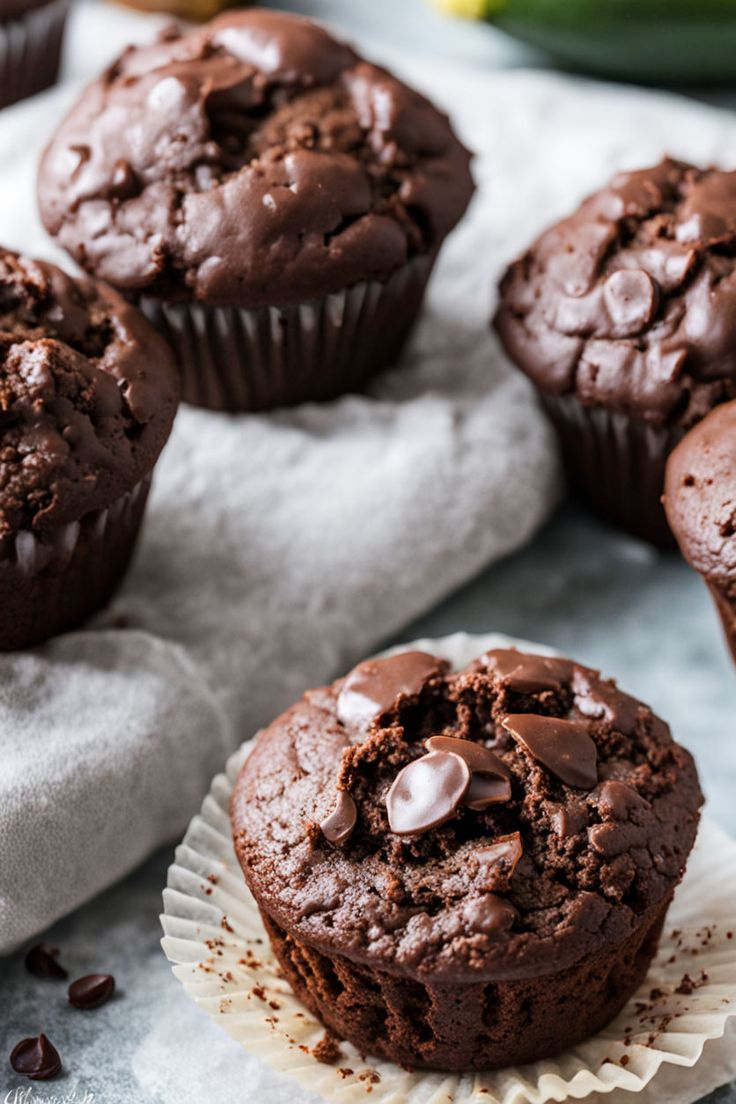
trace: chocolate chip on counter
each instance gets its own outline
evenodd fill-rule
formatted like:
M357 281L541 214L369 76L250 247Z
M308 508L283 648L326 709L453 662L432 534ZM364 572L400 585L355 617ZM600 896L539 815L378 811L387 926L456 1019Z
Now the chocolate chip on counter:
M502 717L502 724L531 757L539 762L564 783L575 788L592 789L597 783L597 748L589 733L589 721L569 720L534 714L513 714Z
M357 808L351 795L343 790L337 792L336 804L333 810L320 824L320 828L324 837L332 844L339 845L347 841L354 829L357 821Z
M43 1033L36 1037L31 1037L21 1040L14 1048L10 1056L10 1065L15 1072L23 1075L32 1080L46 1080L54 1077L61 1071L62 1063L57 1050Z
M94 1009L107 1002L113 994L115 987L115 982L112 975L104 974L91 974L78 979L69 986L68 993L69 1003L75 1007L84 1010Z
M59 949L42 942L31 947L28 951L25 958L25 967L27 971L37 977L58 979L64 979L68 978L68 973L58 961Z
M388 792L386 801L390 830L399 836L423 832L439 825L454 815L468 791L471 780L471 772L465 760L458 755L442 751L432 751L405 766L397 775Z

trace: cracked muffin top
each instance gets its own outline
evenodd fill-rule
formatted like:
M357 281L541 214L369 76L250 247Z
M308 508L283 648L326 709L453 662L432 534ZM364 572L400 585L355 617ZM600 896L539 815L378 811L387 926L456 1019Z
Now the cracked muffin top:
M305 19L257 9L223 14L206 25L183 34L172 31L151 47L128 49L85 93L63 122L44 155L39 174L39 203L45 226L83 267L119 287L171 298L193 298L204 303L246 306L292 303L338 291L366 279L384 280L416 254L432 253L463 214L473 190L468 154L444 117L427 100Z
M542 390L559 394L574 393L582 403L622 411L656 425L690 427L719 402L736 396L736 172L704 170L668 158L654 168L617 175L609 185L586 200L575 213L547 230L508 270L501 283L495 327L509 356Z
M238 779L230 806L235 846L247 882L259 904L275 922L316 948L424 980L529 978L560 970L590 952L624 939L638 925L642 912L662 905L680 878L695 837L701 796L693 760L650 709L589 669L567 659L542 657L502 649L489 652L455 674L442 659L416 651L364 663L330 686L312 691L260 733Z
M664 502L669 523L686 560L711 582L725 590L729 597L736 597L736 401L719 406L689 432L670 455L666 471Z
M174 361L167 347L141 315L114 291L87 278L73 279L56 267L0 249L0 543L24 529L42 535L59 524L79 520L86 512L107 507L149 473L169 434L177 405L178 383Z

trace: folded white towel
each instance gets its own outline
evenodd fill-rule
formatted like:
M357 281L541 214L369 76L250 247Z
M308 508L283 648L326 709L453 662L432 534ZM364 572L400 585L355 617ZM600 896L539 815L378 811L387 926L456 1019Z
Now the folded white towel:
M9 949L117 878L186 823L227 752L308 686L335 674L488 563L526 540L554 502L558 477L553 443L524 380L503 366L488 329L492 282L517 227L507 218L504 180L514 153L497 149L498 107L479 113L460 84L450 90L439 71L417 69L457 118L467 140L481 154L475 168L481 189L467 220L442 255L421 327L402 368L374 384L371 395L265 416L229 417L184 408L158 470L139 554L122 593L93 626L24 655L0 657L0 951ZM0 242L63 262L39 227L34 200L34 166L43 141L78 88L71 84L0 114ZM105 51L151 36L154 27L142 16L86 5L77 12L70 41L76 70Z

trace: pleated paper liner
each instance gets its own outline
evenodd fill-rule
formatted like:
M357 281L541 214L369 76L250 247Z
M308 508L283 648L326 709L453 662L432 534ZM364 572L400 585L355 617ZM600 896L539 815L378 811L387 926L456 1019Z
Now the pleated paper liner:
M271 951L254 901L246 887L232 847L228 809L234 782L251 744L246 744L228 760L225 773L217 775L198 815L193 819L170 867L164 901L162 945L177 977L193 1000L239 1044L326 1101L352 1102L369 1099L376 1104L540 1104L620 1089L640 1092L665 1064L691 1068L701 1057L706 1041L723 1036L729 1017L736 1014L736 843L708 821L703 822L688 869L668 915L658 954L643 985L616 1019L603 1032L557 1057L522 1067L467 1075L405 1071L387 1061L360 1055L352 1045L340 1041L338 1057L328 1065L324 1029L292 994ZM458 634L438 640L423 640L405 646L444 656L459 668L489 648L515 646L540 653L549 649L495 634L480 636Z
M6 106L39 92L55 83L58 75L64 29L69 7L69 0L52 0L37 7L30 8L16 18L0 21L0 107Z

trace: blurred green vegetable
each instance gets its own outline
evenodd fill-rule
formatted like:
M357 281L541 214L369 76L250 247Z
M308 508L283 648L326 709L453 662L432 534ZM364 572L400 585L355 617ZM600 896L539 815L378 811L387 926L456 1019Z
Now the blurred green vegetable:
M434 0L437 6L450 13L471 18L485 19L519 39L550 54L559 63L589 72L647 82L736 83L736 0Z

